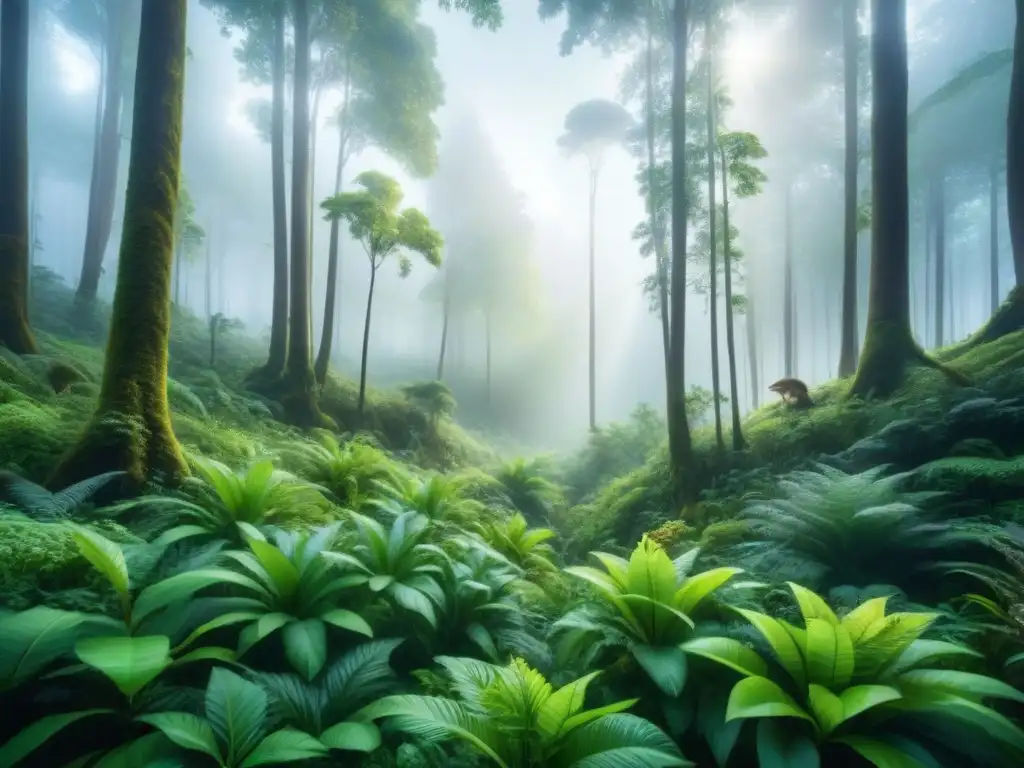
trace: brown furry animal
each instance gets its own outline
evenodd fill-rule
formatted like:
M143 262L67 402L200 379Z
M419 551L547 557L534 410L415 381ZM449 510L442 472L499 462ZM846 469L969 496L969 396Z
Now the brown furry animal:
M785 378L779 380L771 385L768 389L771 391L781 395L784 402L795 407L809 407L815 405L809 396L807 385L802 380L791 378Z

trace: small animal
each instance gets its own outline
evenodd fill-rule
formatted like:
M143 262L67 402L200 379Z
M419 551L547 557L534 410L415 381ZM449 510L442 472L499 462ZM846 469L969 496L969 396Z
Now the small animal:
M815 405L809 396L807 385L803 381L793 378L785 378L779 380L771 385L768 389L773 392L780 394L784 402L795 407L809 407Z

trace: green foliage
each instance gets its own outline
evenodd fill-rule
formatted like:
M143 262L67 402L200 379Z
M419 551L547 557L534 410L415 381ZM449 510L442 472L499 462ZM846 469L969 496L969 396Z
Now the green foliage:
M632 119L626 110L614 102L604 99L593 99L579 104L571 109L565 119L565 133L558 140L559 145L567 154L584 154L596 169L599 164L606 148L625 143L629 130L632 125Z
M455 411L457 403L449 387L441 381L434 380L407 385L401 388L402 393L413 403L422 408L427 413L434 425L443 417L451 417Z
M39 485L10 472L0 472L0 500L6 500L30 518L44 522L49 522L68 519L74 516L80 508L112 481L124 476L124 472L110 472L84 480L55 493L51 492Z
M991 699L1024 701L1024 695L1005 684L982 675L952 670L934 663L978 656L974 651L948 642L920 639L937 616L929 613L885 613L887 598L869 599L840 620L817 594L791 583L803 620L802 628L754 611L737 609L762 638L776 667L741 642L725 638L698 638L682 645L686 653L710 659L743 675L730 692L724 721L757 720L757 759L762 768L800 764L827 764L849 749L875 765L974 765L1011 764L1024 756L1024 732L984 703Z
M548 463L540 459L527 460L521 457L501 465L493 472L493 476L501 492L503 500L510 509L515 510L523 516L533 525L543 525L548 523L552 511L560 509L565 503L564 491L560 486L545 475L550 469Z
M318 444L303 443L291 450L301 465L304 476L317 485L326 489L347 509L359 511L374 497L381 483L396 482L401 471L396 463L383 451L364 436L351 439L342 445L335 436L327 432L320 432Z
M556 533L551 529L543 528L530 528L527 520L522 514L516 513L511 518L482 525L480 529L481 536L491 549L497 552L509 562L534 578L540 574L556 570L554 549L548 542L556 537Z
M671 740L651 723L622 712L636 701L622 701L597 709L583 710L586 689L597 673L592 673L555 691L542 675L517 658L504 667L468 659L440 657L436 660L446 668L457 693L458 699L411 695L387 697L365 709L362 715L374 719L387 717L394 728L429 742L462 739L493 764L502 768L538 766L633 765L658 766L688 766Z

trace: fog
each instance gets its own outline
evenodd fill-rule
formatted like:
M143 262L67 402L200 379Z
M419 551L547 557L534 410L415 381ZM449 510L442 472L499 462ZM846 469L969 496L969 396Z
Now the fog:
M520 193L529 228L522 256L532 289L510 301L492 329L492 393L487 397L484 315L469 304L453 314L446 368L466 422L536 448L564 448L582 441L587 430L588 324L588 169L583 157L567 157L557 144L569 109L586 99L620 99L620 75L641 47L606 52L585 44L565 57L558 50L566 19L540 20L533 2L507 2L500 30L475 29L468 17L424 4L420 20L436 31L436 65L444 81L445 105L437 111L439 166L433 179L414 178L397 162L372 146L351 159L341 187L348 190L362 170L381 170L401 181L406 204L425 210L455 250L461 211L471 204L472 163L459 163L468 143L451 139L475 131L496 159L485 175L502 177ZM835 377L839 351L839 313L842 260L842 38L838 23L829 17L811 23L784 3L751 0L730 19L723 66L730 97L729 128L757 133L770 156L761 164L769 179L761 196L735 202L733 214L751 293L756 300L761 390L783 374L783 312L787 190L792 186L791 226L796 326L794 374L812 384ZM195 1L189 4L183 174L208 239L214 270L213 309L243 321L249 333L263 338L269 331L272 283L271 150L249 118L247 105L270 90L244 81L234 51L243 34L224 35L215 13ZM30 98L32 184L37 218L37 265L51 268L73 286L78 280L86 218L100 64L91 48L44 8L35 18ZM631 232L647 215L635 178L638 160L622 147L606 152L597 193L596 246L597 422L624 420L639 402L663 408L665 390L660 325L640 287L652 260L641 258ZM951 162L948 278L956 293L945 319L945 343L973 331L988 316L987 273L972 266L987 259L986 169L973 147L998 147L1004 126L1008 70L967 98L939 108L911 135L912 185L920 185L936 162ZM385 263L378 278L369 356L369 382L377 387L434 377L442 330L441 304L428 286L440 276L422 261L402 280L394 263ZM978 56L1012 46L1014 7L1012 0L910 0L911 109ZM357 377L369 268L363 248L344 233L341 245L340 300L334 366ZM338 131L330 120L343 96L337 89L324 93L317 120L314 204L333 194ZM688 302L687 384L711 388L709 324L703 297ZM922 232L914 227L914 316L920 341L933 345ZM315 340L323 312L329 224L320 219L318 204L313 236ZM117 210L100 295L112 296L130 129L124 121ZM183 272L184 303L203 312L205 267L199 258ZM746 354L738 362L743 410L754 406ZM1004 293L1013 284L1004 222L1002 264ZM861 285L866 287L868 242L862 234ZM737 349L746 349L744 322L739 319Z

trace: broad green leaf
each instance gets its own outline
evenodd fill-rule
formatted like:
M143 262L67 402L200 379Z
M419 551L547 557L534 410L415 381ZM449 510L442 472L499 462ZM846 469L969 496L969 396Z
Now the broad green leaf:
M67 713L45 716L20 731L0 747L0 753L3 757L5 766L14 766L32 752L45 743L63 729L85 718L103 714L112 714L115 710L107 709L90 709Z
M902 694L895 688L887 686L873 685L861 685L848 688L841 693L839 697L843 706L843 722L849 720L864 712L886 703L902 699Z
M887 616L868 627L857 644L857 653L855 675L869 676L877 674L890 664L894 663L911 644L920 637L939 616L934 613L916 613L902 612Z
M685 652L679 646L654 646L637 644L630 648L631 653L643 669L662 692L671 697L677 697L682 691L686 683L688 666Z
M839 625L840 621L833 611L821 597L812 591L793 582L787 582L796 599L805 623L812 618L825 621L834 626Z
M263 615L258 620L247 626L240 634L238 648L238 656L240 657L253 647L271 634L292 621L293 617L284 613L276 612Z
M885 617L885 610L889 597L883 596L866 601L842 618L841 624L848 632L855 645L857 645L868 628Z
M98 762L92 762L97 755L91 755L91 759L82 764L82 768L141 768L187 768L186 763L168 754L178 751L162 732L157 731L148 734L105 754ZM72 764L77 768L77 764Z
M319 741L325 746L332 749L370 753L376 750L381 744L381 737L379 729L373 723L347 722L341 722L327 729L319 737Z
M365 636L371 638L374 636L373 631L369 624L358 614L348 610L342 609L335 609L323 614L320 618L324 621L339 628L348 630Z
M627 593L644 596L653 601L673 606L677 581L675 567L665 551L657 544L644 536L635 548L629 560L627 570Z
M213 668L205 697L205 714L215 733L225 745L229 756L240 757L252 752L263 736L267 709L267 698L262 688L232 672L222 668Z
M120 546L92 530L73 523L66 523L70 528L74 539L83 557L101 573L120 596L123 604L129 600L130 583L124 554Z
M136 719L158 729L175 744L185 749L204 753L221 763L222 759L213 729L208 722L192 714L181 712L162 712L153 714L140 716Z
M1024 756L1024 731L1004 716L981 704L955 695L938 693L922 701L914 701L908 698L917 710L934 710L962 722L988 738L1000 742Z
M196 592L206 587L218 584L230 584L240 586L256 593L261 596L267 594L264 588L252 579L225 568L210 568L186 572L169 577L146 588L140 593L135 601L132 613L133 622L136 626L146 617L158 610L165 608L175 603L182 602L192 598Z
M132 697L152 681L171 664L169 639L165 636L145 636L141 637L96 637L82 639L75 644L75 653L82 662L99 671L112 681L125 696Z
M168 547L172 544L185 539L205 535L209 535L210 531L203 526L190 524L177 526L165 532L150 542L150 546L156 548Z
M1024 703L1024 694L999 680L983 675L952 670L941 670L924 669L905 672L898 677L898 684L909 692L920 690L931 692L942 692L973 700L980 703L987 698L995 698L1008 699Z
M636 704L639 699L627 699L600 707L580 711L570 717L561 729L563 735L582 727L598 719L624 712Z
M85 617L81 614L54 609L44 606L36 606L27 610L0 616L0 691L16 687L71 650L77 636L77 630Z
M816 683L830 689L841 689L849 683L853 674L855 663L854 647L847 630L837 623L833 624L824 619L812 617L807 619L805 658L808 683Z
M919 639L912 642L891 667L887 670L887 674L895 674L908 671L920 665L937 659L958 656L968 656L981 659L984 655L966 646L938 640Z
M878 768L924 768L923 764L897 747L869 737L856 735L851 735L835 739L836 742L844 744L854 750L866 760Z
M325 746L315 738L303 732L291 729L282 729L269 735L250 752L241 764L241 768L251 768L262 765L302 761L318 757L327 753Z
M782 622L764 614L739 608L735 610L747 619L761 634L769 644L777 659L799 687L806 685L806 676L803 656L793 637Z
M623 592L627 590L629 561L616 555L602 552L591 552L590 555L600 562L606 569L612 584L616 586L616 591Z
M691 615L701 602L724 585L737 574L742 573L742 569L723 567L698 573L687 579L675 594L674 606L687 615Z
M265 541L250 540L248 545L265 570L278 595L287 600L294 596L299 584L300 576L298 569L279 548Z
M681 648L686 652L704 657L728 667L747 676L765 676L768 670L767 665L761 657L753 650L744 644L734 639L719 637L703 637L694 639L682 644Z
M843 721L843 703L839 697L823 686L813 683L808 686L808 696L807 700L810 712L816 721L823 735L828 735L838 727Z
M312 680L322 668L326 660L327 649L326 626L320 619L308 619L287 624L284 629L284 644L285 654L291 666L308 681Z
M759 768L821 768L821 760L816 745L798 729L791 728L783 721L767 719L758 723L757 732L757 752Z
M551 694L541 706L536 715L536 721L537 729L544 738L553 742L560 734L569 718L581 709L584 703L587 687L592 680L598 676L599 672L594 672L569 683Z
M380 575L372 576L369 580L367 584L371 591L376 592L382 591L395 581L393 576L386 574L382 574Z
M185 649L199 638L209 632L228 626L240 623L253 621L259 619L263 614L251 611L240 611L223 614L202 625L194 630L185 640L175 647L174 652Z
M500 661L498 649L489 631L481 624L474 622L466 627L465 632L468 637L490 661L497 663Z
M748 677L739 681L733 688L729 698L726 716L727 721L744 718L785 717L796 717L814 723L813 718L798 705L790 696L771 680L763 677Z
M228 648L213 646L206 646L194 649L174 659L171 666L176 667L182 666L186 664L204 661L219 661L230 664L236 663L237 659L237 655L235 651Z
M614 579L607 574L589 566L572 566L564 569L565 573L588 582L604 593L609 594L619 594L624 590L619 587Z
M620 713L602 717L574 730L565 737L549 765L595 768L659 768L665 766L691 766L680 754L678 748L666 734L650 722L634 715Z
M738 740L744 724L744 720L725 721L725 717L729 693L723 686L707 685L700 690L697 703L697 727L711 750L717 765L722 768L728 764L729 758Z
M387 589L388 594L393 598L398 605L421 616L427 620L433 628L437 626L437 618L432 603L423 593L405 584L398 582L394 582Z

